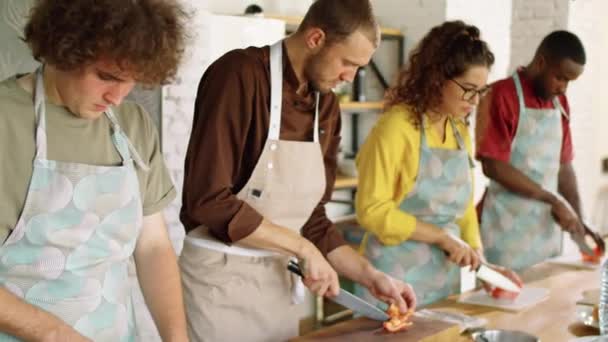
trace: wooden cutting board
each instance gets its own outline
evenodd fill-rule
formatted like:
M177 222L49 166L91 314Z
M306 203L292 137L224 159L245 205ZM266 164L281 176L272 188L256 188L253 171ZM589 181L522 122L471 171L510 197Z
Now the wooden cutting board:
M296 342L311 341L334 342L342 341L355 342L394 341L404 342L413 341L434 342L449 341L453 341L457 340L460 334L460 327L456 324L435 320L413 316L411 320L414 324L409 330L402 332L392 334L384 332L382 326L382 322L375 321L365 318L358 318L333 325L316 331L301 337L290 340Z

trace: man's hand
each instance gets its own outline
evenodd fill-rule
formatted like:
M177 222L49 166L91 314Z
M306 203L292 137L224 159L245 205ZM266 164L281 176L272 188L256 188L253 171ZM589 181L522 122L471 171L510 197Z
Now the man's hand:
M339 294L340 288L337 273L319 251L312 243L306 243L302 251L298 256L299 260L299 264L304 276L302 280L305 286L312 292L319 296L326 296L333 297Z
M369 274L370 276L368 289L371 294L380 300L387 303L393 303L397 305L401 313L404 314L409 310L415 310L416 306L416 297L413 288L408 284L393 278L382 272L375 270Z
M602 255L605 254L605 242L604 240L598 232L597 230L593 229L587 224L583 223L583 225L585 230L585 234L590 236L593 240L597 246L597 247Z
M585 229L583 225L578 216L569 204L563 200L557 199L552 203L551 212L554 218L563 230L572 234L585 234Z

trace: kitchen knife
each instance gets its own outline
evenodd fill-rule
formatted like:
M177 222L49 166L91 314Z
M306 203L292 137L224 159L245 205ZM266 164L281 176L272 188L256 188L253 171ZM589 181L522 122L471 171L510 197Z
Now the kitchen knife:
M599 230L595 228L587 222L583 221L583 225L585 229L586 235L587 235L591 236L597 246L600 250L602 255L605 253L605 242L603 238L599 234Z
M605 251L605 243L601 236L597 232L599 230L592 229L590 224L584 220L581 220L585 231L581 234L571 234L571 238L578 246L580 251L585 254L591 256L595 256L595 252L588 244L585 239L586 235L591 236L595 243L598 247L603 255ZM576 212L570 204L564 197L559 194L554 194L574 213Z
M577 245L580 251L585 254L591 256L595 255L594 251L591 249L585 240L585 235L583 234L573 234L575 233L571 234L571 238Z
M520 292L521 288L514 282L504 275L482 263L478 268L476 272L476 277L494 286L508 291L515 292Z
M371 319L379 321L385 321L389 319L388 314L369 303L343 289L340 289L339 294L335 297L327 297L331 300L353 311ZM291 260L288 265L287 269L303 278L303 274L298 264Z

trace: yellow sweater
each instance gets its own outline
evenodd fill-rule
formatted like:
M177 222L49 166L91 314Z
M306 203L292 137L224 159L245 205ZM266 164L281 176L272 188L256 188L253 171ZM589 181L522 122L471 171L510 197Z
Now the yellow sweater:
M420 131L411 121L412 112L407 106L399 105L392 108L381 116L373 130L369 134L357 157L359 181L355 205L358 220L365 229L376 235L381 242L387 245L397 245L408 239L415 229L416 217L400 209L400 204L413 188L419 167L420 151ZM463 217L456 222L461 227L461 238L473 248L481 248L481 243L476 212L472 195ZM457 149L458 145L450 124L446 124L444 143L436 130L427 124L425 130L429 147L434 148ZM471 141L467 126L461 122L457 122L456 126L465 142L467 150L471 155Z

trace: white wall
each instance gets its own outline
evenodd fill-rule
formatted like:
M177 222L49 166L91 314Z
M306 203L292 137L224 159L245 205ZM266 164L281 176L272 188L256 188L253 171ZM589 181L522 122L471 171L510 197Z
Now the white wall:
M511 39L511 24L512 0L451 0L447 2L446 16L446 20L462 20L469 24L475 25L480 29L482 39L487 42L495 56L495 63L491 71L489 82L505 77L508 71Z
M533 56L537 46L545 35L553 30L566 28L568 20L568 9L571 4L587 2L585 1L555 0L513 0L512 22L511 57L510 72L514 71L518 66L525 65L530 61Z
M584 209L589 217L592 211L596 193L599 186L606 183L606 176L602 177L600 160L608 155L608 137L605 133L605 129L608 125L608 119L603 110L608 104L608 99L597 91L608 85L608 68L604 65L605 55L608 51L608 41L604 35L598 34L598 32L607 32L608 23L596 14L608 10L608 3L601 0L588 0L571 2L570 8L568 29L577 34L585 46L587 57L587 62L584 72L581 77L570 85L568 92L571 107L572 117L571 125L572 129L575 153L575 160L574 165L577 173Z
M312 0L223 0L219 1L215 0L205 0L201 3L207 10L214 13L231 14L242 14L247 6L252 4L256 4L263 8L266 13L279 13L283 15L303 15L306 11L312 2Z

